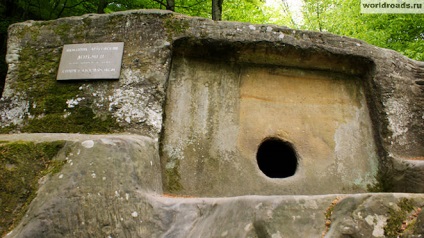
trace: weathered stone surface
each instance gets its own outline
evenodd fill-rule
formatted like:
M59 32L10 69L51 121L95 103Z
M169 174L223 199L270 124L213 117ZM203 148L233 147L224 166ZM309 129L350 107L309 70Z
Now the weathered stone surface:
M0 101L1 133L0 140L69 141L57 158L69 161L62 171L41 181L42 185L26 216L9 237L288 237L317 237L325 233L327 237L380 237L391 232L423 233L422 194L367 194L367 185L374 185L373 191L424 193L424 155L423 90L424 64L406 58L395 52L375 47L358 40L322 33L299 31L277 26L212 21L184 16L165 11L132 11L103 15L88 15L45 22L25 22L10 26L7 59L9 67L4 93ZM120 79L116 81L57 82L56 77L61 51L64 44L123 41L125 45ZM298 158L298 168L293 176L281 179L268 178L259 169L254 158L261 143L270 136L292 143ZM405 221L416 221L416 231L397 229L396 225ZM82 135L88 133L132 133L132 135ZM403 213L405 200L413 210ZM397 213L407 217L390 218Z
M423 200L421 195L391 194L360 194L362 195L348 196L338 198L337 203L333 208L331 218L331 223L330 227L325 237L415 237L421 237L424 233L418 229L422 226L418 218L421 214L421 209ZM399 226L397 222L402 221L403 225Z
M165 163L165 186L168 192L187 194L198 196L219 196L255 194L318 194L348 192L365 192L368 184L373 184L378 168L378 163L371 124L363 87L359 78L344 75L330 74L274 67L229 65L225 63L211 63L200 60L175 57L169 81L163 144L163 159ZM292 142L298 154L298 168L294 176L286 179L270 179L257 168L256 156L258 148L264 138L277 137ZM244 185L236 189L240 184Z
M189 197L178 197L162 194L159 160L155 141L144 136L121 135L87 136L66 134L69 140L56 159L65 159L67 163L61 172L41 180L38 195L32 202L28 212L21 222L7 237L320 237L324 235L328 237L384 237L385 232L401 229L403 220L412 226L398 234L422 234L423 223L420 210L424 205L424 197L419 194L375 194L300 196L245 196L225 198ZM8 140L53 141L62 139L64 135L51 134L29 135L20 135L0 136L0 140ZM402 217L394 224L388 222L398 217Z
M141 220L133 212L142 213L148 204L139 202L146 194L162 194L162 187L159 156L155 141L147 137L126 135L127 136L95 136L65 135L68 141L66 146L58 155L56 159L68 161L62 171L51 177L46 177L39 182L41 186L36 197L33 201L27 215L16 229L17 237L56 237L62 234L68 237L86 237L92 235L97 236L102 234L109 235L107 230L114 229L113 234L120 237L126 234L132 237L143 236L142 227L137 227ZM27 135L20 135L17 140L57 140L63 138L64 135L50 134L38 137Z
M164 140L162 150L165 190L189 194L206 194L214 189L203 190L202 181L213 181L216 195L227 193L220 184L240 183L256 169L254 154L261 140L273 136L292 142L300 156L298 180L316 181L323 184L337 176L336 185L326 190L312 183L308 189L292 189L306 183L294 182L278 193L272 184L262 194L314 194L332 192L361 192L374 181L376 174L391 180L390 191L424 192L424 181L416 173L423 170L422 160L424 152L422 83L423 63L408 59L395 52L368 45L360 41L324 33L291 30L284 27L213 21L188 17L164 11L132 11L105 15L88 15L47 22L27 22L16 24L10 27L7 59L9 70L4 93L0 105L0 118L3 132L64 132L95 133L130 132L154 138ZM124 42L125 46L120 81L109 81L60 83L55 81L61 50L65 43ZM259 182L232 195L248 194L262 189L265 177L255 172ZM242 172L236 180L226 178L234 172ZM219 179L215 178L213 171L223 171ZM198 184L189 181L195 172ZM310 173L315 165L320 165L319 171ZM202 161L200 156L206 156L210 161ZM176 162L183 165L174 170ZM193 157L193 148L199 156ZM190 127L194 133L184 130ZM182 86L173 83L184 82ZM173 100L166 100L166 94ZM194 172L191 166L197 166Z
M148 135L156 135L160 132L162 124L162 106L164 98L164 87L168 74L171 58L170 42L164 24L173 18L171 13L148 11L140 14L136 12L114 15L106 18L100 15L87 15L80 17L64 18L50 23L29 21L11 27L9 31L7 61L9 69L0 109L1 127L14 131L37 132L105 133L122 130ZM100 43L102 42L124 42L125 46L120 80L111 82L98 81L89 83L81 82L68 83L52 81L56 77L63 45L82 43ZM104 126L99 127L103 122Z

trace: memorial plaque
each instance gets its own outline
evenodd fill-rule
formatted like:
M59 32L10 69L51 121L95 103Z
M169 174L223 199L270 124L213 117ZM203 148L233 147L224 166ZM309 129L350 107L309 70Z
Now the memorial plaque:
M57 80L64 80L107 79L119 79L122 59L124 43L122 42L116 42L114 43L101 43L79 44L74 44L64 45L57 76Z

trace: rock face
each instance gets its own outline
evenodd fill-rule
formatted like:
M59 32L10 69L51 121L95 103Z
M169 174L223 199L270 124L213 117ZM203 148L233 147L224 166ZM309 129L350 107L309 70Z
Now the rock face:
M424 205L424 197L420 194L341 194L306 196L299 195L222 197L218 198L198 197L180 197L162 192L159 154L156 141L144 136L128 135L100 135L50 134L1 135L0 140L15 141L57 141L66 137L68 142L56 158L67 162L61 171L55 175L44 178L37 196L32 202L27 214L20 223L7 237L259 237L386 237L393 237L400 234L424 234L421 209Z
M37 196L32 202L26 215L9 237L315 237L376 237L419 234L424 232L421 210L424 205L424 197L419 194L406 194L424 192L424 139L423 106L424 64L404 57L395 52L375 47L360 41L324 33L298 31L277 26L222 22L184 16L165 11L132 11L103 15L88 15L45 22L25 22L10 26L7 59L9 68L3 97L0 101L1 141L68 141L56 159L68 161L61 172L43 179ZM58 82L56 76L63 44L125 42L120 80ZM407 192L403 194L375 194L368 191Z
M188 59L175 56L169 82L165 115L163 149L163 158L168 175L179 171L179 180L167 175L165 186L169 191L198 196L219 196L257 194L317 194L366 191L366 185L373 183L378 167L377 152L372 133L372 128L363 87L358 77L324 73L304 70L294 70L273 66L231 65L195 59ZM297 153L295 175L284 179L271 179L258 169L257 160L258 146L271 138L279 138L292 143ZM284 167L290 167L290 163L284 163Z

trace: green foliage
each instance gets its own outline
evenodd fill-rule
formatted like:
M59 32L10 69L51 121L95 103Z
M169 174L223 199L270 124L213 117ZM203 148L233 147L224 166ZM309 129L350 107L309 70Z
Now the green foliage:
M66 161L53 160L53 158L65 144L64 140L55 142L48 142L36 144L32 142L4 142L0 143L0 234L3 236L16 225L25 213L30 203L35 196L38 189L38 180L43 176L59 172Z
M164 6L157 1L151 0L117 0L113 1L110 1L110 2L106 7L104 10L105 13L109 13L113 12L122 11L133 9L164 9Z
M264 4L262 1L254 0L238 1L240 0L225 0L223 4L223 19L230 21L237 21L255 23L263 23L269 21L269 17L265 14Z
M212 17L211 12L211 1L203 0L182 0L176 2L175 11L184 14L191 16L197 16L206 18L210 18Z
M324 31L360 39L377 46L390 49L395 50L411 58L418 60L424 60L424 14L360 14L360 0L306 0L303 9L304 22L301 28L311 30Z

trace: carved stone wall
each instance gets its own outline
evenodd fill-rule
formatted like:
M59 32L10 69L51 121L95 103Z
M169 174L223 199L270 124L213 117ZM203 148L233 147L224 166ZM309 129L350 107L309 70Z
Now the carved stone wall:
M297 233L301 237L323 232L332 237L358 234L379 237L384 235L394 211L404 212L406 217L414 217L417 226L414 234L422 233L422 196L407 194L367 194L374 191L424 193L424 133L423 112L424 63L409 59L396 52L376 47L357 40L325 33L300 31L272 25L258 25L193 18L166 11L130 11L103 15L87 15L44 22L30 21L12 25L9 30L7 61L9 68L3 96L0 100L0 141L11 142L25 140L36 142L64 140L68 142L55 159L67 162L59 173L43 178L37 195L23 220L10 235L11 237L42 236L85 237L90 236L203 237L206 233L212 236L247 237L284 236ZM63 44L102 42L125 42L120 80L70 81L55 81ZM263 165L278 175L268 175L257 162L263 159L263 153L277 164ZM308 229L296 227L297 218L310 225ZM289 168L279 177L279 167ZM230 221L220 217L232 217Z

